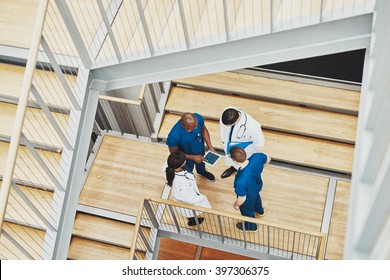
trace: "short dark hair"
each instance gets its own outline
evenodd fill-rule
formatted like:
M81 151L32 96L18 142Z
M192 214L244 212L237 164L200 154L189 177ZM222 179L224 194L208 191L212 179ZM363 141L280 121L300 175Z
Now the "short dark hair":
M247 158L247 156L245 150L243 148L236 146L237 147L232 147L229 151L230 155L233 160L241 163L245 161Z
M235 123L239 117L239 111L235 109L231 108L227 108L223 113L221 118L224 125L230 125Z

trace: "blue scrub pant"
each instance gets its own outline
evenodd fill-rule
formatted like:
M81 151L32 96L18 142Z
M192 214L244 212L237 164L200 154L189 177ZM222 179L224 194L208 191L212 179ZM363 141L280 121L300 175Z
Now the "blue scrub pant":
M248 196L246 201L241 205L239 209L240 209L241 215L250 217L255 218L255 212L263 213L264 210L262 205L262 201L260 195L258 194L256 198L251 200L248 200ZM257 225L253 223L247 222L245 222L245 229L255 230L257 229Z
M195 161L187 159L186 162L185 166L188 167L185 169L189 172L193 173L194 166L195 164L196 168L197 173L202 175L205 174L206 171L205 164L204 162L200 163L195 163Z

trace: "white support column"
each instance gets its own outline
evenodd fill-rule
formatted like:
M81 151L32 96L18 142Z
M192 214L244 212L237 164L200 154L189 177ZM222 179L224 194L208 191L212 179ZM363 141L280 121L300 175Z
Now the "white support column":
M349 259L369 259L388 258L390 254L390 205L389 201L390 193L390 100L389 96L390 88L388 76L382 74L387 72L387 64L378 61L389 61L390 57L388 50L383 48L383 44L377 44L379 37L388 37L390 20L388 16L390 12L389 2L385 0L377 0L377 4L374 17L376 21L374 25L375 40L372 41L371 50L375 50L375 55L367 51L364 69L357 134L350 201L348 215L348 222L345 243L344 258Z
M99 91L90 90L85 96L79 124L77 132L77 136L68 179L66 191L64 197L64 202L61 211L61 216L59 221L58 230L54 247L52 258L66 260L68 252L75 217L77 209L79 195L83 186L83 182L84 170L88 152L90 140L94 122L99 95Z

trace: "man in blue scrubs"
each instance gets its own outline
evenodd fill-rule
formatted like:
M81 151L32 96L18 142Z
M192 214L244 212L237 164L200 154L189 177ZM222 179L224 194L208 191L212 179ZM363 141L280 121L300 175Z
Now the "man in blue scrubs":
M181 151L186 154L186 166L188 171L192 172L195 165L197 173L209 181L215 181L215 176L206 170L204 161L205 147L204 148L205 143L210 151L216 152L211 143L209 132L205 126L203 117L196 113L185 113L178 122L174 125L169 134L166 142L169 148L170 153Z
M247 159L245 150L240 147L232 147L230 150L230 155L233 161L238 164L239 168L235 177L234 187L237 198L233 205L236 210L240 210L241 215L255 218L255 212L261 217L265 215L265 211L262 205L262 201L259 193L262 189L263 183L261 176L264 166L270 162L271 158L262 153L255 153L248 159ZM245 222L245 231L252 232L257 232L257 226L255 223ZM243 231L243 223L237 223L236 226L238 230Z

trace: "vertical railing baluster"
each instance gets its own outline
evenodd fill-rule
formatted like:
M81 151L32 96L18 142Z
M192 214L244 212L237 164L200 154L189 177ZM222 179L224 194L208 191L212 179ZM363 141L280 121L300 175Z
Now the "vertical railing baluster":
M226 38L226 42L229 42L230 40L230 35L229 35L230 33L228 17L228 7L226 1L228 0L223 0L223 10L224 16L225 30Z
M182 0L178 0L177 2L178 4L180 16L181 21L184 34L187 51L190 47L190 41L188 31L188 29L185 16L184 11Z
M144 30L145 34L145 38L146 38L150 54L153 57L155 53L154 47L152 42L148 25L148 23L147 23L144 11L142 4L140 1L141 0L136 0L137 8L140 16L140 20Z

